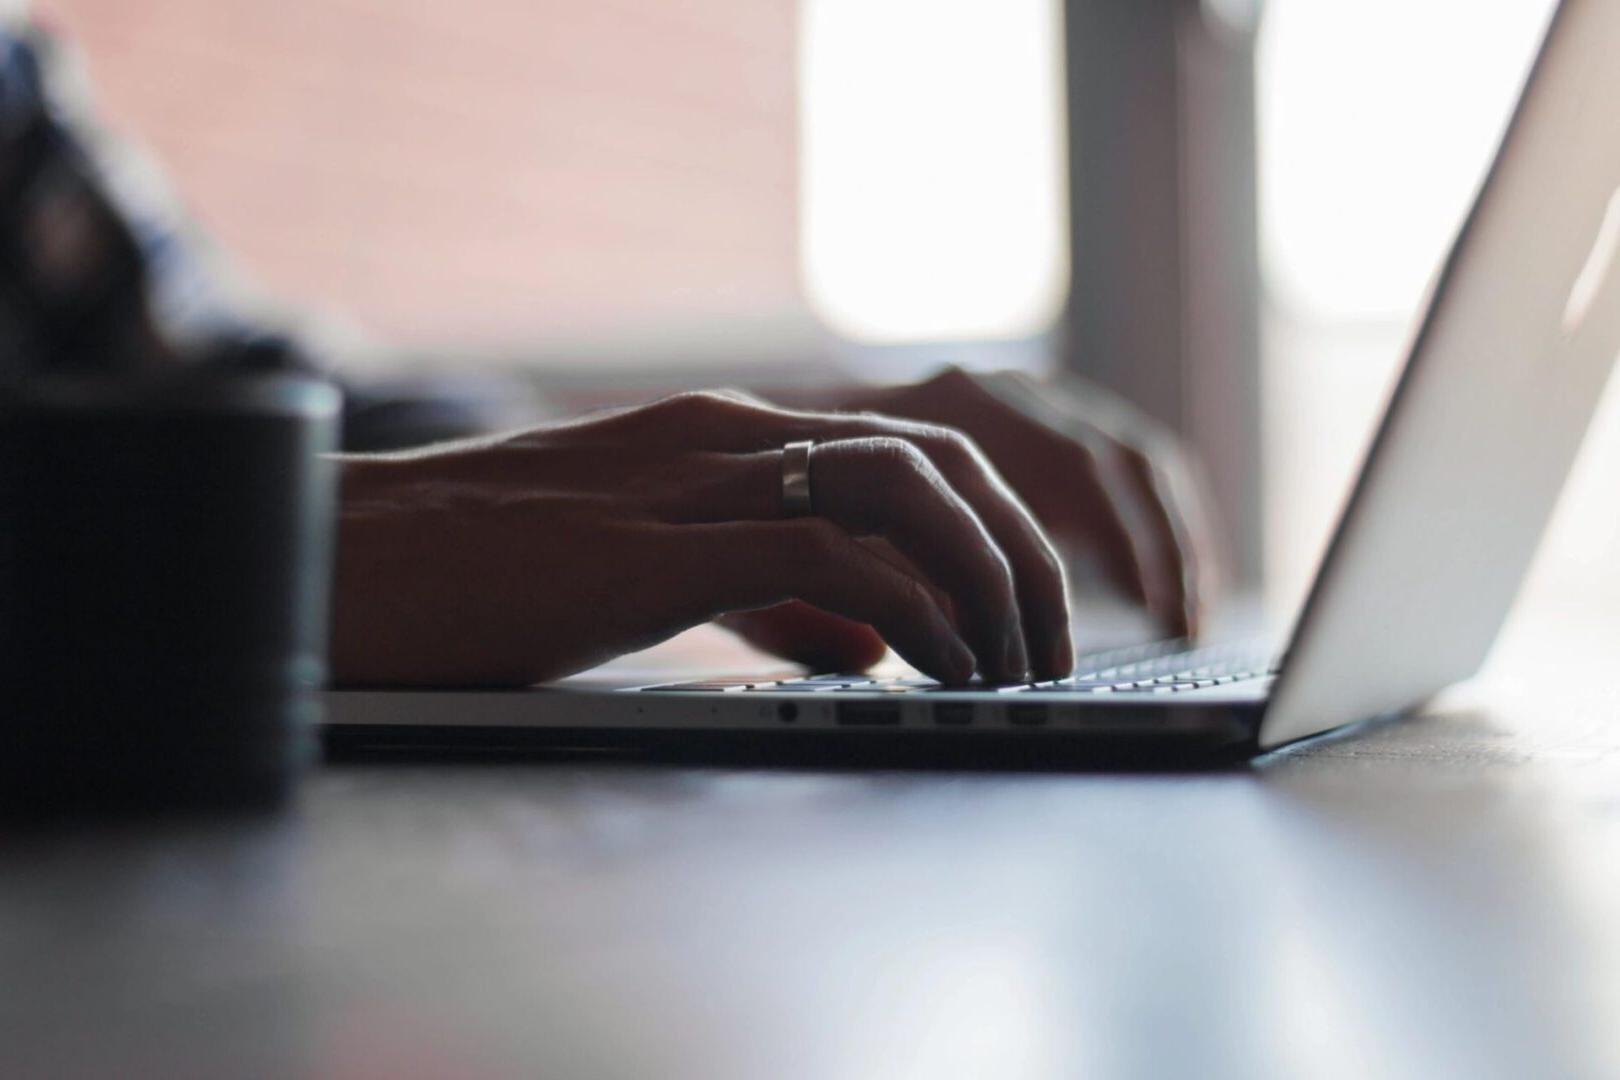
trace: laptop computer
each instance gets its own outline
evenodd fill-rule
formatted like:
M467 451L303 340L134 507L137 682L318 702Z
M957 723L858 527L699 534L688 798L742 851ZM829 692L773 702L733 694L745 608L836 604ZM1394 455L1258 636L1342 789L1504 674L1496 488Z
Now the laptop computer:
M862 762L948 759L974 763L1013 759L1038 765L1148 754L1152 758L1254 753L1361 720L1404 711L1477 671L1525 575L1620 347L1620 63L1620 5L1610 0L1564 0L1554 15L1499 150L1436 282L1404 367L1302 610L1282 649L1162 642L1082 656L1072 678L1023 686L954 689L907 676L758 674L650 684L598 674L519 691L329 691L324 738L329 750L611 748L659 755L831 757Z

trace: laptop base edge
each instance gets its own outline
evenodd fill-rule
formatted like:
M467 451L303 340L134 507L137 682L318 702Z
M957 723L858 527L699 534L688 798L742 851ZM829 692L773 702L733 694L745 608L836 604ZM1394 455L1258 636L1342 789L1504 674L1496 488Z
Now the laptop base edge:
M1248 717L1234 711L1231 724L1210 724L1195 729L1088 732L783 730L395 725L325 725L320 735L327 760L341 762L394 760L608 762L735 766L1011 771L1171 770L1220 768L1246 761L1257 752L1258 713Z

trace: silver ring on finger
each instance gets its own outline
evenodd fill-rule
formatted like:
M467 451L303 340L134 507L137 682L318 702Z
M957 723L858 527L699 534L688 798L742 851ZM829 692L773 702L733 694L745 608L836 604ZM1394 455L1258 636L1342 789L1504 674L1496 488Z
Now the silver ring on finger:
M810 484L810 457L813 441L792 441L784 445L782 461L782 510L784 516L790 518L810 516L814 513Z

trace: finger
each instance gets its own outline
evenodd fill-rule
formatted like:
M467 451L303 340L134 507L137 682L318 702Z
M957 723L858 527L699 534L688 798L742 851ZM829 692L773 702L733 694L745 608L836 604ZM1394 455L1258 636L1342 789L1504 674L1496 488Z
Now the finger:
M1067 594L1061 561L1031 513L968 437L952 429L880 416L818 413L777 409L741 394L714 392L697 411L709 414L697 424L707 433L708 446L737 453L803 439L817 440L816 461L825 461L828 443L865 439L898 439L921 451L928 465L946 479L945 487L967 506L1010 570L1019 618L1018 631L1000 652L1007 658L986 672L1015 680L1031 666L1046 678L1071 671L1073 654ZM726 498L720 493L732 483L716 471L693 482L708 488L687 504L723 508L715 517L769 518L780 514L780 486L770 473L777 466L768 458L756 462L759 481L748 496ZM857 499L844 507L859 516L884 511L899 517L887 523L905 535L917 516L913 511L938 501L925 489L938 483L915 484L903 476L899 481L914 497L890 499L884 508ZM992 633L1000 621L983 610L989 600L967 610L982 633ZM938 549L934 539L910 530L911 542ZM852 485L872 489L878 477L850 477ZM942 524L935 515L924 523L930 528ZM965 541L963 527L947 533ZM975 641L983 657L987 648L989 641ZM828 513L829 505L817 504L817 512ZM936 558L929 567L931 573L940 567Z
M1106 448L1095 455L1098 480L1106 495L1105 501L1122 537L1113 543L1128 545L1133 574L1139 585L1138 595L1147 610L1171 635L1185 634L1184 589L1174 551L1168 558L1164 550L1164 540L1155 524L1153 514L1134 474L1115 448Z
M1171 597L1154 538L1145 522L1133 481L1117 458L1118 445L1098 431L1080 437L1053 434L1045 436L1046 445L1040 452L1051 464L1048 475L1061 477L1070 487L1063 506L1053 506L1049 497L1043 515L1067 522L1064 530L1070 541L1095 554L1106 577L1129 598L1139 603L1158 620L1167 621L1169 612L1179 609Z
M1057 678L1071 673L1074 660L1067 585L1061 560L1034 517L971 439L948 428L922 427L910 435L977 514L1011 565L1016 594L1034 670L1040 678Z
M841 437L898 437L918 447L980 519L1011 568L1024 636L1034 671L1044 678L1057 678L1072 671L1073 657L1068 591L1061 559L1028 508L969 436L951 428L877 416L827 416L824 420L812 414L801 429L808 433L810 424L824 422L830 431Z
M717 620L718 624L738 634L757 647L795 661L819 671L861 672L881 661L887 651L887 645L873 628L796 601L769 608L726 615ZM933 586L913 562L879 536L857 539L863 547L924 586L960 636L960 629L951 598Z
M1176 507L1175 501L1161 496L1162 486L1145 487L1133 460L1123 465L1117 459L1136 450L1115 433L1129 418L1126 407L1088 401L1087 413L1108 413L1109 424L1087 423L1076 431L1077 413L1054 408L1053 390L1015 372L987 378L950 369L905 394L926 399L925 406L942 414L935 419L974 425L993 436L998 459L1025 463L1023 480L1043 522L1096 552L1109 579L1177 634L1187 631L1187 584L1181 580L1186 563L1165 556L1172 538L1159 511ZM1067 463L1073 486L1052 483L1054 473L1061 473ZM1185 531L1176 550L1185 552ZM1001 387L1001 393L989 391L992 384Z
M873 554L832 522L817 517L773 522L730 522L669 527L668 548L663 566L673 571L674 587L685 591L675 602L690 622L708 621L731 612L767 608L793 599L873 627L905 660L929 676L954 685L968 681L976 665L974 653L958 635L926 586Z
M922 451L909 441L888 437L838 439L817 445L811 456L811 489L817 513L858 535L877 535L886 538L956 602L967 637L980 660L980 672L990 679L1021 681L1028 678L1029 655L1013 570L1006 556L981 519Z
M1102 476L1113 497L1127 512L1144 574L1144 592L1150 596L1147 606L1173 634L1194 633L1203 576L1198 558L1202 533L1191 527L1185 504L1177 495L1177 485L1167 482L1167 467L1177 464L1173 441L1158 436L1151 441L1168 444L1164 451L1155 453L1148 439L1158 426L1129 404L1099 387L1062 375L1054 382L1039 385L1020 373L1006 377L1027 404L1048 415L1048 426L1075 437L1105 463ZM1068 408L1059 408L1053 423L1051 403L1067 401ZM1076 436L1075 423L1082 424L1086 434ZM1185 486L1182 491L1189 499L1196 490ZM1182 478L1172 471L1169 481Z
M1143 422L1126 406L1093 388L1081 403L1061 384L1039 384L1022 373L1002 372L988 377L949 370L907 393L926 398L925 407L940 411L947 423L960 416L964 425L982 429L995 438L997 459L1023 463L1022 480L1042 522L1097 552L1110 579L1178 633L1183 612L1176 566L1166 569L1163 548L1166 539L1161 523L1155 521L1138 474L1114 460L1121 452L1133 449L1117 432L1142 428ZM1051 483L1054 470L1073 462L1074 488ZM1155 488L1151 505L1176 506L1172 500L1159 498Z
M1121 455L1127 473L1134 485L1148 526L1156 537L1159 562L1166 581L1170 586L1167 602L1174 606L1168 610L1167 626L1175 633L1187 636L1196 635L1199 615L1199 565L1192 535L1173 498L1168 495L1152 458L1139 448L1126 446Z
M1046 463L1029 495L1039 503L1039 520L1097 557L1105 577L1126 596L1155 614L1163 608L1160 572L1144 538L1126 477L1111 459L1112 445L1099 432L1062 434L1051 429L1027 426L1019 434L1033 442L1008 455L1015 459Z
M1027 677L1029 658L1012 570L1006 558L975 513L913 444L893 438L833 440L817 444L811 455L811 487L817 517L836 524L853 537L883 536L920 572L926 583L948 596L987 679L1018 682ZM664 513L701 514L697 521L766 520L781 518L781 451L704 457L697 475L678 484Z
M929 590L934 601L944 612L954 628L961 634L961 622L954 603L948 594L939 589L914 562L887 540L880 536L858 537L858 542L871 553L887 562L903 573L917 580Z
M718 620L719 624L742 637L756 647L803 665L817 672L861 672L882 661L888 646L873 627L818 609L797 600L765 609L727 614Z

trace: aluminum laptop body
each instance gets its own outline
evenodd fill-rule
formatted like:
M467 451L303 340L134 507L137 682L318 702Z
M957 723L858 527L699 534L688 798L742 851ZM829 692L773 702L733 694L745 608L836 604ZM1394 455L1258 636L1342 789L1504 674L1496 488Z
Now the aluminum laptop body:
M654 753L830 755L860 761L945 756L972 762L1012 757L1034 763L1106 759L1116 752L1249 754L1361 720L1405 711L1479 669L1523 579L1620 348L1620 62L1620 4L1610 0L1564 0L1555 13L1498 152L1437 280L1404 367L1311 589L1277 663L1242 663L1220 645L1189 660L1164 660L1170 645L1083 659L1078 680L1030 687L948 690L919 681L747 676L707 683L640 685L598 675L517 691L344 690L326 693L325 741L332 750L406 748L623 748Z

